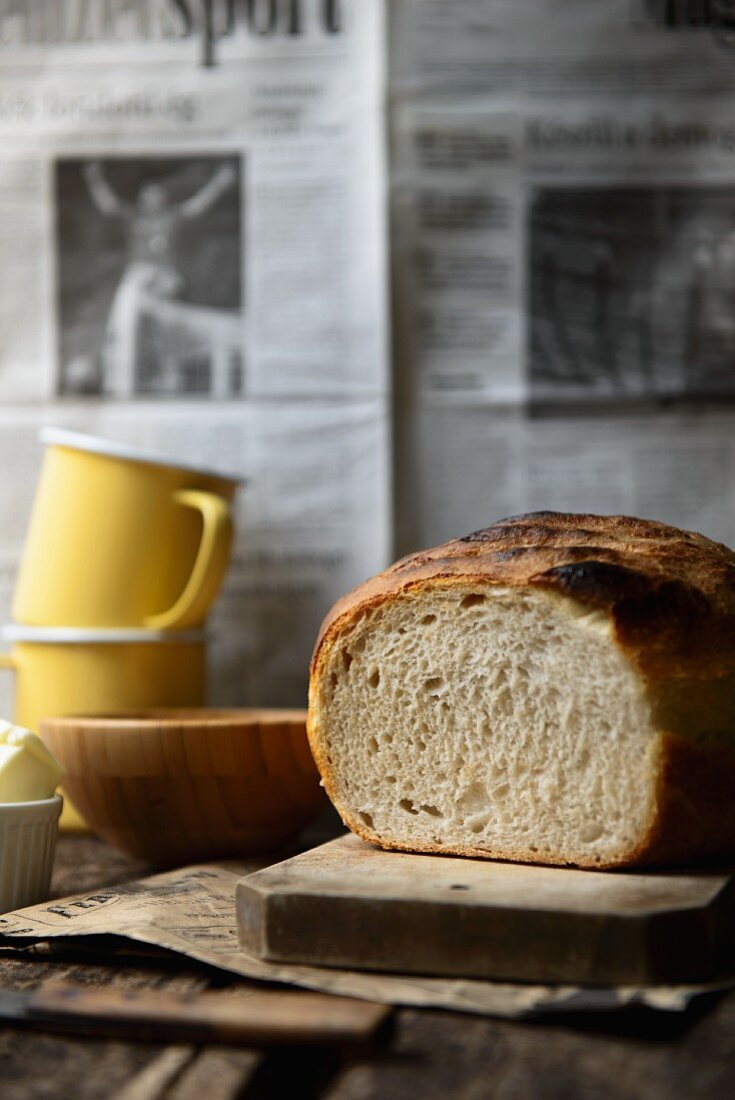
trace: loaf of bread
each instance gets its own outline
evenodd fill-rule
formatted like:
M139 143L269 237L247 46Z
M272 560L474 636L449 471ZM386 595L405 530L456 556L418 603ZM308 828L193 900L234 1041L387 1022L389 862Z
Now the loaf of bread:
M437 548L409 556L339 600L323 624L312 659L309 723L311 747L328 793L347 826L363 838L386 848L597 868L669 863L735 853L735 553L704 537L659 523L626 517L540 512L511 518Z

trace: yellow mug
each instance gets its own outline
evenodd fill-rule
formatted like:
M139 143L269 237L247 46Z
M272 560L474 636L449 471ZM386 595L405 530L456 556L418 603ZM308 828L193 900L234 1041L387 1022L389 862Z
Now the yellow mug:
M206 643L202 632L184 631L175 634L140 630L105 630L42 628L7 625L0 632L2 640L12 643L12 652L0 654L0 668L11 669L15 675L13 722L37 732L42 718L72 714L117 713L144 708L203 706L206 700ZM83 825L67 798L62 817L61 827L78 828Z
M47 447L19 572L12 609L15 622L43 626L186 628L201 625L225 575L232 541L232 501L240 479L177 463L132 447L61 429L45 428L39 438Z

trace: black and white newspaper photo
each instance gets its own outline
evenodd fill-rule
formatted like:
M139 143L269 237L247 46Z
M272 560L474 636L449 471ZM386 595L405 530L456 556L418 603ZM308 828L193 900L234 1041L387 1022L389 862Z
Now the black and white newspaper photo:
M541 188L533 195L529 220L530 389L536 401L608 397L679 398L734 397L735 391L735 198L731 189L696 187Z
M185 158L118 157L113 159L57 160L54 166L59 337L59 395L102 395L129 399L140 395L233 397L246 395L246 372L242 273L245 268L243 223L242 168L240 157L195 157Z

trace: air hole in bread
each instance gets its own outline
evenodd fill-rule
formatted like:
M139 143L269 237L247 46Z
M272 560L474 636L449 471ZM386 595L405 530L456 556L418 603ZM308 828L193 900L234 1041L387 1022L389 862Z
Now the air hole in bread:
M348 672L353 661L352 653L348 650L344 650L342 654L342 659L345 671Z
M511 717L513 712L512 696L509 689L505 687L496 695L495 704L494 717L497 721L497 716L507 717Z
M368 748L371 754L377 754L380 748L378 740L374 736L370 736L368 743Z
M379 669L373 669L370 674L368 678L368 683L370 687L375 688L379 687L380 679L380 673Z
M370 829L374 829L374 824L372 816L368 813L363 811L359 811L358 815L364 824Z
M422 626L429 625L436 621L437 617L435 614L426 614L420 621Z
M477 834L483 831L487 825L490 818L489 813L483 813L468 819L466 823L472 833Z
M467 609L477 606L485 602L487 596L477 593L473 593L462 598L460 602L460 608Z
M433 693L445 683L442 676L434 676L427 679L424 683L424 689L428 692Z
M437 806L431 805L422 804L420 807L421 811L434 817L442 817L444 816Z
M419 811L417 810L413 802L409 799L401 799L399 803L399 807L406 812L412 815L418 815Z
M457 808L464 812L472 813L483 809L487 806L490 800L487 789L479 780L468 785L461 794L457 800Z

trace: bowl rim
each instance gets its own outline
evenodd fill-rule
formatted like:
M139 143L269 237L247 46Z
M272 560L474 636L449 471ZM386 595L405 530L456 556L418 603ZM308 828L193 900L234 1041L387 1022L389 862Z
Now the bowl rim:
M116 713L98 712L44 717L40 723L41 731L52 729L62 731L72 728L89 730L102 728L124 731L167 728L208 731L215 727L221 729L251 729L255 726L284 724L306 725L307 708L264 708L170 707L166 708L144 708Z
M6 811L25 809L33 807L44 808L48 808L55 804L63 804L63 796L57 792L47 799L37 799L12 802L0 801L0 816ZM64 778L62 776L62 783Z

